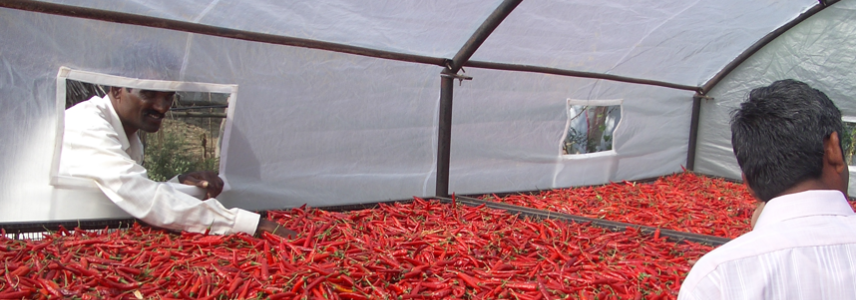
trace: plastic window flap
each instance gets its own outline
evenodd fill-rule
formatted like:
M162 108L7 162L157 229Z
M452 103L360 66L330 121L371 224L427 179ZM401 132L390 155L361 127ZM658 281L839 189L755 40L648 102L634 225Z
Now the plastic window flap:
M619 106L620 112L619 122L614 127L612 130L613 134L612 137L613 145L616 138L614 134L620 131L618 129L625 117L623 103L623 99L586 100L573 99L567 98L565 110L566 114L570 114L572 106ZM566 123L564 129L561 140L559 142L559 154L560 160L575 160L599 157L615 156L618 154L613 146L610 150L579 154L563 154L563 145L571 126L572 116L567 115Z
M223 192L231 189L223 168L226 164L232 122L237 99L238 85L156 80L139 79L71 69L67 67L60 67L57 77L56 104L57 127L52 161L50 173L50 182L54 187L70 189L77 188L98 188L94 180L59 175L59 163L62 149L65 117L66 94L67 80L71 80L100 85L157 90L163 90L181 92L200 92L230 94L227 100L228 106L221 145L219 173L224 182Z
M844 128L845 133L839 134L839 139L844 140L842 141L850 145L844 144L844 150L845 160L847 160L848 153L856 152L853 148L856 148L856 136L854 136L853 131L856 124L856 117L852 116L842 116L842 120ZM848 164L850 167L850 174L854 173L856 171L856 167L854 167L854 162L856 162L856 157L853 157ZM850 128L851 132L847 132L848 128L847 123L850 123ZM844 135L846 134L850 137Z

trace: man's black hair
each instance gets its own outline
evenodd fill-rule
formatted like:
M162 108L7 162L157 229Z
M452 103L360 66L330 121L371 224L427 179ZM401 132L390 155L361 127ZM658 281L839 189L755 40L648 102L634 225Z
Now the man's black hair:
M733 150L747 182L759 199L765 202L781 194L786 190L803 181L820 178L822 172L824 151L823 142L834 132L838 132L840 146L843 127L840 111L824 93L802 82L789 79L777 81L768 86L754 89L750 92L747 100L741 104L739 109L732 112L731 126Z

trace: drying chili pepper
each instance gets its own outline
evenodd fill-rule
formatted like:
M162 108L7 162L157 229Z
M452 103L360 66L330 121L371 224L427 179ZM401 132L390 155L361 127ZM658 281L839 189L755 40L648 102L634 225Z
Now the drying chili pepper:
M651 183L616 182L600 186L548 190L530 194L516 194L504 196L486 195L479 197L483 200L492 201L586 217L599 218L622 222L663 228L686 232L734 238L751 230L749 220L754 210L754 199L743 184L730 182L720 178L711 178L689 172L683 172L659 178Z
M673 300L691 262L712 249L708 246L689 243L677 244L630 228L621 232L613 232L587 224L531 219L484 207L472 207L415 199L408 203L381 204L374 209L336 213L307 207L268 212L268 217L288 228L303 228L307 234L293 240L263 234L260 239L244 234L221 236L187 233L175 234L137 224L125 229L93 231L75 230L47 234L40 240L16 241L0 235L0 253L6 266L0 279L0 298L77 297L83 299L193 298L206 299L241 298L299 299L303 296L331 299L440 299L444 298L541 299L573 298L582 295L621 299L664 297ZM47 271L55 272L48 279Z

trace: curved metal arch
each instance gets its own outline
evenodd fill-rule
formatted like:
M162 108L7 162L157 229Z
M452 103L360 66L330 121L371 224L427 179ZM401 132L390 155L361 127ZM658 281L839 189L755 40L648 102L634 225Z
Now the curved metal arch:
M819 0L819 3L802 13L792 20L764 36L739 55L703 85L699 93L704 95L710 91L729 74L733 71L749 58L762 48L792 28L840 0Z

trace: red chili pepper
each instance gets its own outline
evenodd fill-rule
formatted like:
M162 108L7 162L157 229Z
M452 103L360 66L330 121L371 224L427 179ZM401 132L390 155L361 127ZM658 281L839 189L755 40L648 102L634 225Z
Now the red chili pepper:
M100 281L104 284L111 287L124 291L130 290L133 289L140 287L140 284L132 283L128 284L124 284L113 281L109 279L103 278Z
M517 289L528 291L534 291L538 289L538 285L534 283L513 282L509 282L504 285L508 288Z
M369 299L368 297L363 295L351 292L341 292L343 293L338 293L338 297L343 298L341 299L358 300L364 300Z
M469 286L478 291L480 287L477 279L473 278L468 275L461 272L457 272L457 276L461 279Z
M243 282L243 279L239 277L237 273L236 273L235 277L229 285L229 289L227 290L227 294L230 295L234 295L238 288Z
M252 281L246 281L244 284L238 297L238 299L245 299L247 296L249 290L250 284L251 286Z
M13 271L8 274L11 276L22 276L30 272L30 268L27 266L23 265L17 268Z
M32 293L32 291L28 290L26 291L14 291L0 292L0 299L18 299L25 298L29 297Z
M292 289L291 292L295 293L299 291L302 287L302 286L305 281L305 277L301 277L295 284Z

